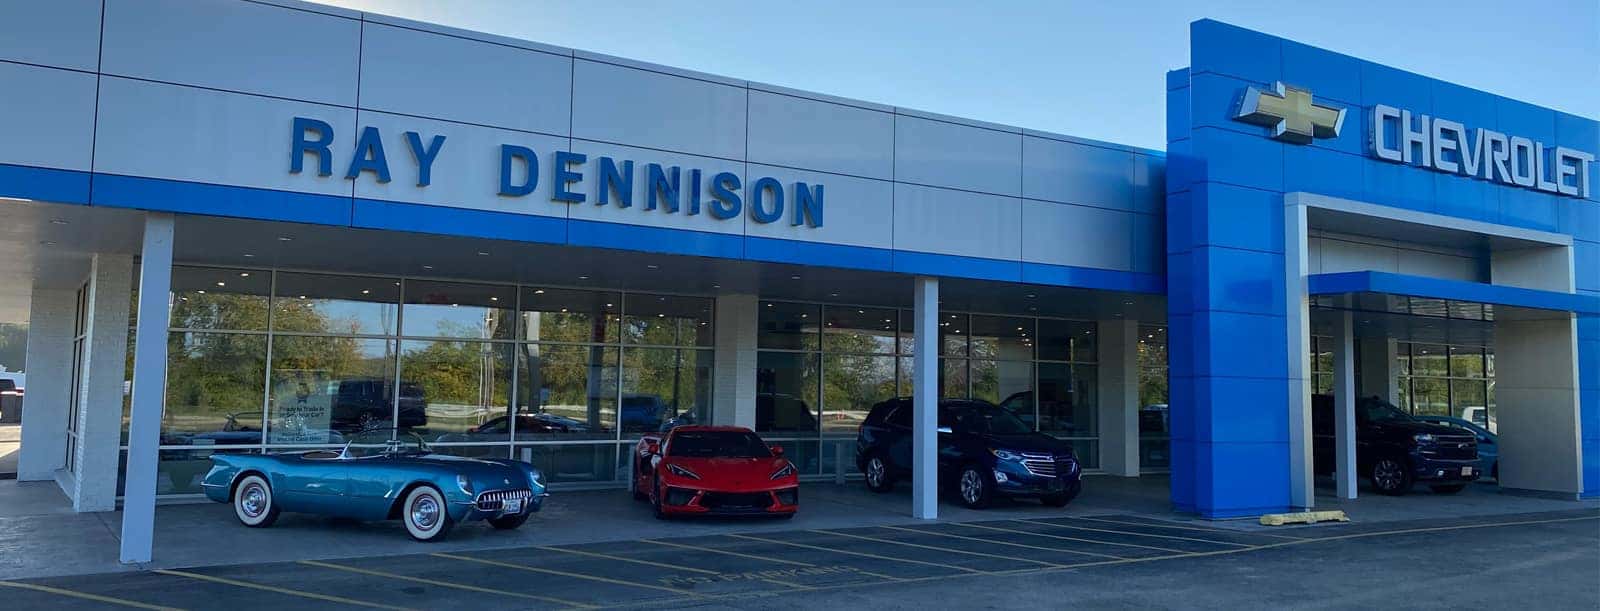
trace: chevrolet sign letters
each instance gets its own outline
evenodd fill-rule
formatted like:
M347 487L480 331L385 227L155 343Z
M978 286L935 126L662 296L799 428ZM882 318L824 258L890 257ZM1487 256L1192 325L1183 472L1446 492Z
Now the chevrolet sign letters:
M1470 131L1461 123L1379 104L1372 108L1369 140L1371 153L1377 158L1397 163L1416 165L1438 171L1574 197L1591 197L1592 189L1589 178L1589 165L1595 161L1594 154L1561 146L1549 147L1544 143L1479 127Z

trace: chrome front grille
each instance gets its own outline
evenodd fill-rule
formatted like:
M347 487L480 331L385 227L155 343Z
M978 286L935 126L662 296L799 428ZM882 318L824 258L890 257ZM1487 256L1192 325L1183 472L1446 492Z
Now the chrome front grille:
M1477 458L1477 445L1475 437L1463 435L1459 436L1451 435L1435 435L1435 442L1430 445L1425 445L1420 448L1421 453L1432 458L1451 460L1472 460Z
M474 503L477 510L490 511L497 511L502 508L506 500L519 498L525 501L532 496L531 490L525 489L513 490L491 491L482 493L477 496Z
M1043 477L1055 477L1058 475L1057 468L1057 464L1054 457L1048 454L1043 454L1023 453L1022 465L1033 475Z

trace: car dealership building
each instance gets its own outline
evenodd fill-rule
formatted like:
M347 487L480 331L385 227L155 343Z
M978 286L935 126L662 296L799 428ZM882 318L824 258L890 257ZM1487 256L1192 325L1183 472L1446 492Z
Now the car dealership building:
M1600 123L1209 20L1192 24L1190 66L1166 74L1168 151L1154 151L819 94L291 0L62 0L0 5L0 315L30 322L20 480L56 480L79 512L123 509L123 559L148 560L156 497L197 495L212 452L334 448L359 428L392 422L452 455L522 457L543 469L559 489L626 486L632 441L672 420L746 425L781 445L809 481L855 475L855 429L872 405L895 396L983 398L1042 431L1072 441L1085 468L1110 477L1168 472L1175 509L1217 519L1314 506L1312 394L1336 397L1338 496L1355 495L1354 398L1376 395L1411 413L1461 417L1498 433L1501 489L1571 499L1600 493ZM935 516L932 410L918 410L914 516Z

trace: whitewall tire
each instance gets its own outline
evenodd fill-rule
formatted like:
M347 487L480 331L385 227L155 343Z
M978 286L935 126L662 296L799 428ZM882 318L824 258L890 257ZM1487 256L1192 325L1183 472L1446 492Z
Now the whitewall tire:
M235 489L233 504L237 517L245 526L258 528L270 526L277 518L280 512L273 496L270 484L260 475L250 474L242 478Z
M440 491L432 486L424 485L412 489L405 498L401 513L401 518L410 536L415 540L425 542L441 540L453 525L453 520L449 517L447 501Z

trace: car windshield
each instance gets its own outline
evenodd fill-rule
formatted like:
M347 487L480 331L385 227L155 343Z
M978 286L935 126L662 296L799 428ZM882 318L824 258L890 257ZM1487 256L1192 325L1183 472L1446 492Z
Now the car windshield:
M415 433L393 429L372 429L357 434L350 438L345 447L345 457L358 458L376 456L405 456L427 454L429 450L423 439Z
M1415 419L1389 403L1379 400L1362 401L1361 412L1365 420L1372 422L1390 422L1411 421Z
M719 458L763 458L772 456L771 451L756 434L746 431L684 431L680 430L672 435L668 447L668 455L676 457Z
M1010 434L1020 434L1033 432L1032 428L1011 413L997 407L986 405L976 405L960 408L955 414L955 419L959 427L970 433L1003 435Z

